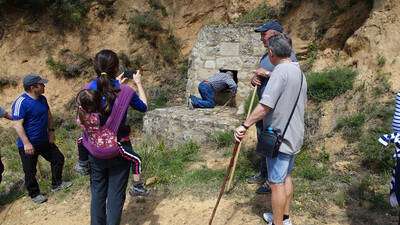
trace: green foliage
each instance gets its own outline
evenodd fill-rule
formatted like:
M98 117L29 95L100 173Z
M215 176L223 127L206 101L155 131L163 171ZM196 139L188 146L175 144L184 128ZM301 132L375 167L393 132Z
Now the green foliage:
M224 147L232 146L232 145L234 142L233 132L231 131L221 131L214 133L212 136L212 141L216 143L219 148Z
M9 5L14 7L21 8L27 11L32 13L37 14L48 11L57 26L69 28L80 26L84 20L89 9L90 4L91 0L87 1L81 0L19 0L15 1L9 0L1 0L0 5Z
M383 56L379 54L377 57L377 65L381 67L383 67L384 66L386 62L386 58Z
M48 57L46 61L46 63L49 68L56 76L69 77L67 70L67 65L61 62L55 60L51 57Z
M16 86L17 84L17 80L13 78L9 77L0 77L0 91L4 90L2 89L10 86Z
M86 15L89 10L89 1L73 0L57 0L51 4L49 9L56 24L67 27L75 27L81 25Z
M159 142L145 141L136 148L141 156L144 163L143 166L143 173L145 177L158 177L157 183L162 184L172 184L177 182L182 178L185 173L185 169L188 164L198 159L199 153L199 146L193 142L188 142L184 144L172 149L168 149L163 142Z
M390 133L391 122L393 115L393 108L394 104L391 100L390 102L384 102L380 104L375 104L367 105L364 110L365 114L367 118L366 119L371 125L368 130L362 133L357 147L361 154L362 161L362 165L373 172L380 173L384 173L388 171L393 167L394 161L392 157L393 153L393 147L384 148L377 140L378 137L384 134Z
M375 81L375 85L373 88L372 92L375 97L378 97L385 94L390 93L391 89L391 85L389 81L389 77L392 75L389 73L383 73L379 71L378 72L376 75Z
M356 141L360 136L361 132L361 129L366 119L364 114L362 113L356 113L356 114L348 116L338 118L337 123L335 129L337 130L341 130L343 135L343 136L347 141L352 142Z
M175 35L170 34L166 39L166 40L160 42L159 45L158 50L159 48L160 53L164 60L168 63L174 63L174 62L180 55L180 51L181 45L179 39L174 36Z
M268 4L264 2L263 2L255 8L256 9L251 10L245 14L243 14L236 20L240 23L263 23L267 20L271 19L270 12L271 14L271 10Z
M307 53L306 60L302 66L303 71L307 72L308 71L311 69L317 57L318 51L318 46L316 42L311 42L307 47Z
M357 72L349 68L335 68L330 70L325 70L321 72L315 72L309 73L307 77L308 89L308 93L310 98L316 101L322 101L331 100L336 97L344 93L348 90L351 90L353 86L354 80L357 74Z

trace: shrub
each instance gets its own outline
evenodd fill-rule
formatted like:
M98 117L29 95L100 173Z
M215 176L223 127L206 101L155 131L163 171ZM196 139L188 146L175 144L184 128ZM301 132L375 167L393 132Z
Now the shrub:
M256 7L255 9L251 10L245 14L241 15L237 20L238 22L243 23L264 23L266 20L271 19L270 12L271 14L271 10L267 3L264 2Z
M321 72L313 72L307 75L308 93L310 98L316 101L322 101L331 100L336 97L344 93L348 90L351 90L353 86L354 80L357 74L357 72L349 68L336 68L329 70L325 70Z
M375 79L374 86L372 92L375 97L378 97L385 94L390 93L391 89L391 85L389 81L389 77L392 75L390 73L386 73L378 72Z
M15 1L9 0L0 0L0 5L5 5L7 4L19 8L21 8L29 12L37 14L48 11L55 23L60 26L70 28L75 27L81 25L86 15L89 10L89 5L91 1L77 0L19 0Z
M80 26L87 13L89 9L89 6L88 1L74 0L56 0L55 2L51 4L49 9L56 24L63 26L70 27Z
M9 77L0 77L0 91L4 88L11 86L16 86L17 84L17 80L13 78Z
M338 118L337 123L335 128L336 130L340 130L343 132L343 136L347 141L351 142L355 141L359 138L361 133L361 129L365 121L365 115L362 113L357 113L357 114L349 116L343 117Z

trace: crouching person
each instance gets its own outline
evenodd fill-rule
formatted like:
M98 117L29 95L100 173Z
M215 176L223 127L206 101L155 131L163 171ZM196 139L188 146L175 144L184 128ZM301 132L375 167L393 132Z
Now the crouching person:
M14 101L12 108L12 118L15 123L14 127L19 137L17 143L25 177L25 185L33 202L39 204L47 201L47 198L41 194L36 177L36 167L38 160L38 156L40 155L51 163L52 182L52 191L57 191L71 187L72 182L62 182L62 175L64 163L64 156L57 147L54 142L54 129L50 109L45 96L43 96L45 89L45 85L48 81L35 74L28 74L23 80L23 84L25 92Z
M203 81L199 84L198 88L201 98L191 95L190 95L188 100L189 108L214 108L216 103L215 102L215 98L216 94L230 89L231 95L231 99L235 97L237 90L237 82L238 84L237 73L239 71L233 70L225 70L221 69L220 71L209 78Z

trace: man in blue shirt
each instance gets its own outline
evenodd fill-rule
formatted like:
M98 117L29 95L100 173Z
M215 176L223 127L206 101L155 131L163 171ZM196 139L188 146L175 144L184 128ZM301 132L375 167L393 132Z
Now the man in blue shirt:
M251 80L251 84L254 86L258 86L257 93L258 99L261 99L262 94L268 82L269 74L274 70L275 66L271 63L267 53L262 56L260 60L259 68L254 71L254 75ZM254 32L260 33L260 40L262 41L265 48L268 48L268 42L269 38L279 34L283 34L283 28L280 23L276 20L271 20L256 28ZM264 183L267 177L267 167L265 159L261 159L259 173L249 178L248 181L250 183L262 183L264 184L257 189L256 193L260 194L264 194L270 192L270 188L268 184ZM260 135L260 133L263 128L263 120L256 122L257 135ZM293 62L297 62L296 56L293 50L290 57Z
M69 182L62 182L62 174L64 162L64 156L54 143L54 130L51 113L46 99L43 95L45 90L45 85L48 81L35 74L28 74L23 80L23 84L25 92L14 101L12 108L12 117L15 122L14 127L19 137L17 140L17 145L21 159L25 176L25 185L33 202L40 204L48 200L41 194L38 183L36 179L36 167L39 154L51 163L52 181L52 191L56 191L67 188L73 183Z

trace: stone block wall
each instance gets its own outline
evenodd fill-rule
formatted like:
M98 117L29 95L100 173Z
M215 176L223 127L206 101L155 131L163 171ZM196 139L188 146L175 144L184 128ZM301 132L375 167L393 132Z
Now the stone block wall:
M235 69L239 71L238 76L239 82L238 86L237 103L239 108L239 112L243 112L243 102L250 92L252 88L250 84L251 71L257 68L260 58L264 54L265 49L260 39L260 35L254 32L255 26L245 25L213 25L206 26L199 32L197 41L192 50L189 60L188 81L186 91L186 95L193 94L198 95L197 87L200 82L217 72L219 68Z

